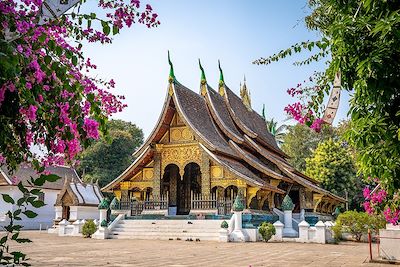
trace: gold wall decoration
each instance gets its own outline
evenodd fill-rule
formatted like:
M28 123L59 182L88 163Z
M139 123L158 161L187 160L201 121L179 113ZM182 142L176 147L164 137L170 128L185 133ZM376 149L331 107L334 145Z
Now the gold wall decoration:
M171 127L170 130L170 136L171 142L185 142L194 140L193 134L192 133L188 127L184 126L179 126L181 127Z
M136 180L137 181L138 180L142 180L143 176L143 172L141 171L140 171L136 174L130 179L131 181Z
M141 190L148 188L153 188L153 184L152 181L143 181L139 182L130 182L129 189L132 189L137 188Z
M181 172L188 163L193 162L201 165L201 150L197 144L191 144L185 145L181 144L179 145L164 145L161 151L162 167L162 171L169 164L176 164L180 169Z
M222 178L223 176L223 168L219 166L211 166L211 177L214 178Z
M120 185L121 190L129 190L130 186L130 182L128 181L123 181L125 182L121 182Z
M186 127L183 129L182 130L182 138L185 140L193 140L193 135L190 130Z
M236 179L236 177L232 172L225 170L224 173L224 177L228 179Z
M182 137L181 130L179 129L171 129L171 141L178 141L182 139Z
M144 168L143 171L143 180L152 180L154 175L154 171L153 168Z
M116 198L120 201L121 197L121 190L117 190L113 191L113 192Z
M324 195L316 193L314 193L313 196L313 200L314 212L317 212L318 206L321 202L322 200Z
M239 179L212 179L211 182L211 188L216 187L214 186L219 186L225 188L232 185L232 186L241 187L246 187L247 185L245 182Z

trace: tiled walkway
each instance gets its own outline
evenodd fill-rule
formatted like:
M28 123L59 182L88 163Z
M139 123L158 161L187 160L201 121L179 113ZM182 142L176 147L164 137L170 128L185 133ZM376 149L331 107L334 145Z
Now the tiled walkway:
M304 244L294 243L237 243L199 242L176 241L122 240L98 240L75 237L60 237L42 232L24 232L23 236L31 238L34 242L30 244L19 245L23 251L27 253L33 266L174 266L178 267L189 266L200 266L204 267L215 266L321 266L380 266L376 264L363 263L368 255L368 244L354 243L344 243L337 245Z

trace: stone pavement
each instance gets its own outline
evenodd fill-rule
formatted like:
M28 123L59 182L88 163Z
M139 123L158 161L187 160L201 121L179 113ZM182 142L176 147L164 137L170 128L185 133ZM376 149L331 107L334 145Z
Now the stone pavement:
M13 245L14 250L17 246L30 257L33 266L158 266L182 267L187 266L201 266L205 267L216 266L242 266L246 267L267 266L353 266L377 267L379 264L364 263L368 255L368 246L364 243L352 243L348 242L337 245L305 244L295 243L222 243L207 241L196 242L178 241L126 240L97 240L78 237L60 237L42 232L29 231L22 233L22 237L28 237L34 241L29 244Z

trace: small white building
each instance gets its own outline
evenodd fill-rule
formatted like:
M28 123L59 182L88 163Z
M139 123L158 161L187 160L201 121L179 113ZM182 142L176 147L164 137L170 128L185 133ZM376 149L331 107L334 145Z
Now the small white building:
M62 178L54 182L46 182L42 187L36 187L42 189L42 193L39 197L40 200L43 200L46 205L40 208L31 207L30 209L37 213L38 216L30 219L24 216L21 216L22 220L17 223L23 226L23 230L42 229L47 229L53 225L53 220L55 217L55 211L54 206L56 202L57 196L61 191L66 180L72 180L81 181L73 167L64 166L53 166L47 168L45 170ZM16 171L11 175L6 168L1 166L0 173L0 194L9 194L15 201L23 196L22 192L18 189L17 184L21 181L29 190L33 188L28 183L31 177L37 178L38 175L34 169L28 164L21 164ZM17 206L4 202L2 198L0 198L0 228L3 226L8 225L8 218L6 214L9 211L13 211L17 209Z
M58 222L65 219L71 223L75 222L76 220L99 219L99 215L98 206L103 198L103 196L97 184L86 184L81 181L77 179L66 179L61 191L58 193L57 198L55 202L55 214L54 221L56 225Z

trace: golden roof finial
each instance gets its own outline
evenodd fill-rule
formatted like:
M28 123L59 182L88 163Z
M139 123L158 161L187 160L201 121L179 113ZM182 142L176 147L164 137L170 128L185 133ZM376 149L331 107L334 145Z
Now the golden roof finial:
M250 92L247 88L246 82L246 78L244 75L244 81L243 85L244 86L240 85L240 95L243 103L249 110L253 109L251 107L251 101Z

